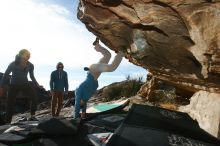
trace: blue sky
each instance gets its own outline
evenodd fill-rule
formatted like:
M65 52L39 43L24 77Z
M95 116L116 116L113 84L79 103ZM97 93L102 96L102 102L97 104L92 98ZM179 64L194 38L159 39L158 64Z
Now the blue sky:
M69 79L70 90L74 90L86 77L86 73L83 69L83 67L97 62L101 56L101 55L94 50L92 44L95 38L93 34L86 29L84 25L76 18L77 12L78 0L0 0L0 17L1 21L0 26L0 37L1 41L0 46L1 50L0 57L0 72L4 72L10 62L13 61L15 56L20 49L27 48L31 53L30 61L35 65L35 76L38 82L48 90L49 90L49 81L51 72L55 69L56 64L60 61L64 63L64 70L67 71ZM102 87L114 82L125 80L126 76L130 75L133 77L141 76L145 79L147 71L130 63L125 58L115 72L107 73L103 73L99 79L99 85ZM115 53L111 51L113 58Z

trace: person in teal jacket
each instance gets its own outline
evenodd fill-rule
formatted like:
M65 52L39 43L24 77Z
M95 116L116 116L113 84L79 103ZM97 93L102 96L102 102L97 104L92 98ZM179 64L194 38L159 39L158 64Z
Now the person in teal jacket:
M63 63L59 62L56 67L57 69L51 73L50 82L50 86L52 97L51 105L52 115L53 117L58 116L62 108L63 99L64 95L64 90L65 88L65 92L68 93L68 86L69 88L68 82L68 78L67 71L66 73L63 69L64 67Z
M95 46L95 50L98 52L102 53L103 57L100 59L98 63L90 65L90 67L85 67L84 70L87 71L87 76L85 80L76 88L75 93L75 118L79 118L83 119L86 117L86 113L87 103L88 101L98 88L98 83L97 79L98 79L102 72L111 72L115 70L119 65L124 55L124 53L123 52L119 52L115 57L111 64L108 64L110 60L111 56L110 52L99 44L99 40L97 38L96 41L92 44ZM82 109L82 113L80 116L80 109Z

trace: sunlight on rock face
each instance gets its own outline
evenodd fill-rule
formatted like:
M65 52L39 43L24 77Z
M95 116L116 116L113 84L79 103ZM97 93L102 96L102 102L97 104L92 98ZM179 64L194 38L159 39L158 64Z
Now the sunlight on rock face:
M130 46L130 48L132 49L128 50L132 57L137 58L135 59L140 59L147 55L146 53L148 49L149 50L150 47L147 42L143 33L139 30L134 30L133 33L133 42Z
M116 52L121 50L127 53L126 56L129 61L148 70L158 78L164 80L171 82L177 86L188 89L192 88L193 91L203 90L212 91L209 89L215 89L215 92L220 92L220 62L220 48L219 44L220 40L220 17L219 13L220 7L220 2L200 1L186 1L160 0L156 1L150 0L145 1L141 0L128 0L114 1L80 0L80 9L78 12L78 18L86 25L87 29L99 37L104 44Z
M134 35L133 40L136 46L139 51L144 50L148 48L149 48L149 47L146 41L144 35L140 32L142 31L138 31L134 32Z

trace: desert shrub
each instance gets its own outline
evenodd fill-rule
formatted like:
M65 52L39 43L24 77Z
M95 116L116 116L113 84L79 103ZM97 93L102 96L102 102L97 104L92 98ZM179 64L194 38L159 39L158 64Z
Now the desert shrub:
M103 97L105 101L115 100L120 98L123 97L130 97L136 95L139 90L143 84L143 79L142 77L136 78L131 78L131 76L127 76L125 81L121 82L122 83L113 84L107 87L103 90Z
M126 82L126 83L123 87L122 91L121 96L128 97L130 97L136 95L137 93L140 89L143 84L142 78L141 77L139 78L133 78L133 79L129 76L128 75Z
M108 87L103 90L103 96L102 94L104 101L108 101L120 98L121 97L122 87L123 86L113 85L109 87Z

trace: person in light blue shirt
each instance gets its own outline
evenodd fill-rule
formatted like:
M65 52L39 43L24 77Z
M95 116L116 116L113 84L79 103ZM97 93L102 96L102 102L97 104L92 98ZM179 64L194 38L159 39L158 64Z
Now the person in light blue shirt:
M103 57L100 59L98 63L90 65L90 67L85 67L84 70L87 71L87 76L85 80L76 88L75 93L75 118L79 118L83 119L86 118L86 113L87 103L88 101L98 88L98 79L102 72L111 72L115 70L119 65L122 60L124 53L123 52L119 52L115 57L111 64L108 64L110 60L111 56L111 53L106 49L99 44L99 39L95 39L97 40L92 44L95 46L95 50L98 52L102 53ZM80 116L80 109L82 109L82 113Z
M63 101L64 94L64 90L65 88L65 92L68 93L68 86L69 88L68 82L68 78L67 71L66 73L63 69L64 67L63 63L59 62L56 67L57 69L51 73L50 82L50 88L52 96L51 106L52 114L53 117L58 116L61 110Z

